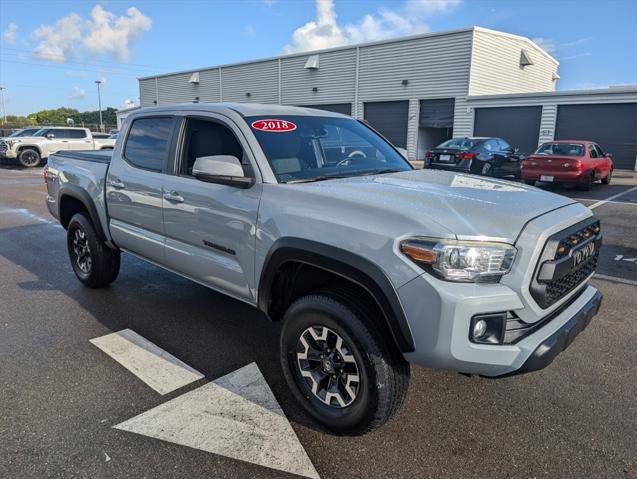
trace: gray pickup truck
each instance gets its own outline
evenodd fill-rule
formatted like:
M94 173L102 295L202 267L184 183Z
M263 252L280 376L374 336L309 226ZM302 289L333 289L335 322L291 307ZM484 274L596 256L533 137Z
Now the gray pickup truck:
M538 370L548 365L586 327L599 308L602 295L587 282L595 271L601 243L600 224L588 208L570 199L521 184L460 173L414 169L395 148L369 126L350 117L311 109L270 105L200 103L143 109L128 116L113 152L61 152L51 155L46 172L48 208L67 231L68 253L78 280L92 288L106 286L117 278L122 250L258 308L273 321L283 321L280 339L281 368L294 395L313 417L338 434L361 434L381 425L397 410L405 398L410 374L410 363L495 378Z

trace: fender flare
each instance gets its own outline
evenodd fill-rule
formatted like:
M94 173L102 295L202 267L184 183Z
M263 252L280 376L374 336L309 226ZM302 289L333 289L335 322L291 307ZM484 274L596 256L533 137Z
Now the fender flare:
M22 150L27 149L34 149L37 151L41 158L44 158L43 153L43 151L38 145L34 144L20 144L16 149L16 155L19 155Z
M89 215L98 236L102 241L106 242L108 241L102 227L95 203L87 192L79 186L71 184L66 184L60 188L59 197L59 209L58 214L61 219L61 210L64 197L67 196L75 199L81 202L86 209Z
M402 352L411 352L415 350L414 342L408 322L397 292L386 274L376 265L367 259L354 253L332 246L306 239L290 237L277 239L267 254L261 274L258 289L258 308L267 315L270 302L271 291L276 273L284 263L292 261L304 263L325 270L343 277L355 283L363 288L374 298L383 314L384 318L398 348Z

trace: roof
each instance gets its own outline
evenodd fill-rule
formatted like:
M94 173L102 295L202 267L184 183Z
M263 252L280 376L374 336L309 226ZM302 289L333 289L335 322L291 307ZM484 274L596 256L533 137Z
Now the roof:
M143 108L143 113L163 112L179 110L222 112L225 110L231 110L236 112L243 116L284 115L309 116L339 117L346 118L351 118L351 117L338 113L318 109L274 104L244 103L216 103L201 102L197 103L189 103L173 104L154 107L147 107Z
M396 43L424 38L437 37L477 31L490 34L497 35L524 41L556 64L560 64L558 61L530 39L526 37L489 29L477 26L448 30L437 32L431 32L394 38L330 48L326 49L300 52L238 62L204 67L165 73L161 74L138 77L138 81L180 74L192 73L200 71L257 63L281 59L298 57L365 47L375 45Z
M546 97L550 98L564 96L608 95L637 94L637 84L633 85L611 86L607 88L583 90L558 90L541 92L525 93L517 93L490 95L474 96L467 96L468 101L476 100L505 99L509 98L513 99L518 98L539 98Z

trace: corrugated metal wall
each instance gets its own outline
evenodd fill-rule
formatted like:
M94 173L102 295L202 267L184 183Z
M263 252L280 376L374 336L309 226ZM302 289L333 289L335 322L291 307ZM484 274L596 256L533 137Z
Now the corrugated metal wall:
M278 103L278 60L270 60L272 61L258 62L226 67L222 68L222 93L224 102L245 102L268 103ZM249 97L245 94L250 93Z
M156 90L155 86L156 78L147 78L139 81L140 95L140 106L153 106L156 99Z
M552 79L552 74L557 72L557 64L527 41L515 38L505 34L486 32L478 29L474 32L473 49L471 64L471 79L468 91L470 95L480 95L514 93L543 92L555 90L555 83ZM520 57L522 48L530 54L533 64L520 68Z
M538 141L538 146L543 143L554 139L554 135L556 122L557 112L557 104L553 103L554 104L544 104L542 108L542 113L540 127L540 131Z
M319 54L319 70L309 70L304 68L309 55L285 58L281 59L281 81L282 103L291 105L306 104L335 103L350 103L354 101L355 92L356 48L324 53ZM317 92L313 92L313 88L317 88Z

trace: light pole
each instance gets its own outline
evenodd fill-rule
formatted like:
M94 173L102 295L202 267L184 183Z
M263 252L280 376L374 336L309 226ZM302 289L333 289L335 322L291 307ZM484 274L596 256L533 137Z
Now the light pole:
M95 83L97 84L98 96L99 115L100 125L99 127L101 132L103 132L103 121L102 116L101 99L101 95L100 86L102 82L101 80L96 80Z
M7 120L6 119L6 112L4 102L4 93L5 87L0 86L0 102L2 110L3 125L6 125Z

